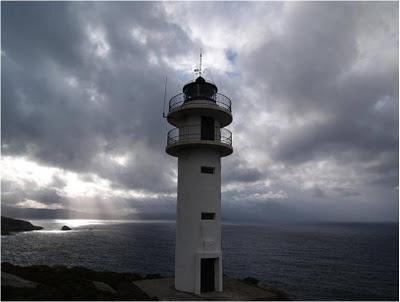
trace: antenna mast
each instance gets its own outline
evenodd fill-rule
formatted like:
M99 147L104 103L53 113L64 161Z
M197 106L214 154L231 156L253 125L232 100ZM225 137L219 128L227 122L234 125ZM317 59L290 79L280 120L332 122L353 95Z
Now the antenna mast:
M203 72L202 69L202 51L200 48L200 56L199 67L195 69L194 68L194 72L195 72L199 75L197 76L201 76Z
M164 96L164 100L163 109L163 118L166 118L165 109L166 100L167 84L167 75L165 78Z
M202 50L200 50L200 57L199 72L199 76L203 75L202 74Z

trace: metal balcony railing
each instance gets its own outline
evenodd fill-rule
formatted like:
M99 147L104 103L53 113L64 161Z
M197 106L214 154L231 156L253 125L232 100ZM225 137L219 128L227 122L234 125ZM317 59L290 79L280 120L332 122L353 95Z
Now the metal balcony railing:
M215 127L214 132L214 139L206 139L202 138L200 125L194 125L192 126L187 126L179 128L174 128L169 131L167 137L167 146L169 146L176 143L198 141L206 141L208 142L213 141L225 144L231 147L232 145L232 133L228 129Z
M231 100L226 96L220 93L216 93L209 97L205 97L199 96L194 97L189 96L184 93L179 93L181 94L176 95L170 99L169 104L169 111L182 107L188 104L214 104L231 112Z

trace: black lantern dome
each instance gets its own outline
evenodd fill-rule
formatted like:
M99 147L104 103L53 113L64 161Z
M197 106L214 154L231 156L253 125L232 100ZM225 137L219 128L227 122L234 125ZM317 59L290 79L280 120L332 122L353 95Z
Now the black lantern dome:
M199 99L205 99L213 101L215 101L216 95L216 94L218 90L217 86L212 83L206 81L203 77L199 76L196 80L187 84L183 87L183 91L185 98L185 102L194 100Z

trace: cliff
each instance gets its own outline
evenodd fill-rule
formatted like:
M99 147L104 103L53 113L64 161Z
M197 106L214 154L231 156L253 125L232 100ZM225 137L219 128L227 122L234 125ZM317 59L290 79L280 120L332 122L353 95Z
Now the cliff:
M3 216L1 216L1 235L8 235L13 232L17 232L28 231L44 229L42 228L44 227L32 225L30 222L22 220L15 219Z

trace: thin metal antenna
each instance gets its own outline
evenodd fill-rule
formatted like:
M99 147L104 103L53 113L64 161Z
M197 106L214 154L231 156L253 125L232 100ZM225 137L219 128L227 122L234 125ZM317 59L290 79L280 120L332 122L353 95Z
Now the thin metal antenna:
M203 75L202 74L202 51L200 48L200 56L199 71L199 76Z
M202 49L200 49L200 54L199 67L195 69L194 68L194 72L198 73L198 76L201 76L203 72L202 69Z
M164 100L163 109L163 115L162 113L163 118L166 118L165 110L166 100L167 84L167 75L165 78L164 96Z

